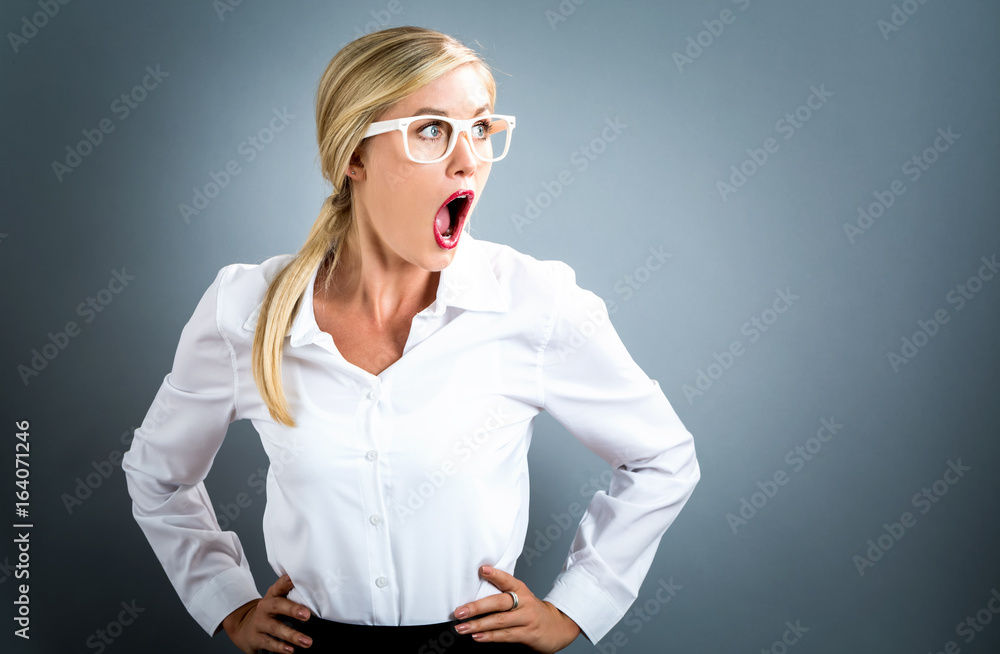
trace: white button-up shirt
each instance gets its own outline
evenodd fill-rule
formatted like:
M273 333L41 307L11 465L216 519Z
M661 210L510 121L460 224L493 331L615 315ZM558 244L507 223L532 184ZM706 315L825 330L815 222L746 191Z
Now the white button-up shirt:
M544 409L612 467L610 490L595 493L583 517L564 565L546 599L575 621L593 643L617 623L637 596L661 537L688 499L701 475L692 439L659 387L631 358L611 324L603 300L576 284L574 270L561 261L543 261L464 233L451 264L441 273L435 302L414 316L402 357L376 376L343 359L329 334L318 329L313 309L314 273L286 340L281 376L296 428L275 423L261 398L252 376L251 351L258 313L266 287L292 255L275 256L257 265L233 264L221 269L182 331L173 364L123 461L136 518L188 611L210 635L233 610L260 596L236 533L221 530L203 483L232 421L248 418L258 431L269 460L263 528L268 559L276 575L289 574L295 586L288 596L322 618L366 625L415 625L451 621L456 606L501 592L477 574L482 563L512 573L525 541L529 511L528 451L535 416Z

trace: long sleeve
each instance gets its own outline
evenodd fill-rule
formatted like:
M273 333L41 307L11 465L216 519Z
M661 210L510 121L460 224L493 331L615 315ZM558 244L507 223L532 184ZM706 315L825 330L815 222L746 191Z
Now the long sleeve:
M166 376L141 427L136 429L132 445L122 460L135 516L172 584L190 614L209 635L214 634L227 614L259 596L237 534L221 530L203 481L207 475L231 423L237 416L235 367L233 349L220 330L218 308L224 289L227 268L222 269L201 299L181 334L171 372Z
M605 636L624 615L637 596L662 537L689 498L701 476L693 441L656 381L649 378L632 359L611 324L605 304L597 295L576 285L574 271L563 262L550 262L556 271L558 295L548 340L544 344L540 372L544 408L592 451L609 463L613 471L609 491L597 491L582 518L567 559L546 599L573 619L593 644Z

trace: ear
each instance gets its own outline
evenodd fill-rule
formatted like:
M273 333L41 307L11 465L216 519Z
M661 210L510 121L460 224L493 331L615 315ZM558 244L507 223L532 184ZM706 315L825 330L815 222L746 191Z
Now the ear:
M347 168L344 173L347 178L351 180L357 181L365 179L365 169L361 159L361 154L360 150L356 150L352 155L349 161Z

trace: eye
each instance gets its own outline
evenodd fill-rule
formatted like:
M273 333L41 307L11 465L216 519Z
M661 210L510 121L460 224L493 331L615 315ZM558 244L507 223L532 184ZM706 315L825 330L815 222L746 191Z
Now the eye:
M487 119L474 124L472 130L475 137L483 139L487 138L491 132L491 122Z
M439 139L443 134L440 123L432 122L424 126L418 131L418 135L423 138L432 139Z

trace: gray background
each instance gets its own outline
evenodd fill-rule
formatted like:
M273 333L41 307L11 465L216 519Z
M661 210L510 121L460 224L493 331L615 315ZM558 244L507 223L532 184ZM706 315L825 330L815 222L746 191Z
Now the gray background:
M480 45L499 82L498 111L519 117L511 153L494 171L470 228L476 236L575 267L579 283L607 300L614 325L635 359L662 387L695 439L704 479L663 541L633 611L604 641L603 652L939 652L952 640L962 652L997 652L1000 616L989 611L991 590L1000 588L997 485L999 280L984 281L961 308L948 297L998 251L998 17L996 2L735 2L561 2L492 3L418 1L243 3L220 16L212 3L69 2L15 52L8 33L2 64L4 218L0 221L0 272L3 276L3 490L12 512L14 421L31 421L31 641L11 636L16 554L8 525L0 555L7 642L18 652L97 651L95 636L131 601L145 610L105 650L235 652L224 634L210 640L187 615L133 519L118 459L169 369L181 329L220 267L298 250L329 191L318 172L312 103L323 68L343 43L384 23L428 26ZM600 488L604 464L543 413L532 448L533 490L529 548L548 530L551 546L516 572L539 596L547 592L573 538L556 517ZM246 481L267 460L250 424L234 423L207 484L219 507L248 491L253 502L229 522L240 533L262 592L272 581L259 526L265 500ZM242 171L188 224L177 209L232 159ZM26 385L17 369L72 319L82 330ZM60 182L51 166L106 117L116 128ZM907 188L852 244L844 229L896 179ZM122 269L135 279L87 324L75 310ZM862 576L856 561L905 511L917 520ZM111 105L158 65L169 75L124 119ZM739 189L725 195L716 187L772 137L778 146ZM295 116L251 162L240 143L265 127L277 108ZM948 317L904 365L889 359L941 308ZM933 146L940 128L958 135L914 181L903 165ZM40 5L19 0L0 9L1 31L19 33ZM912 502L959 460L969 469L932 505ZM831 95L797 127L779 121L807 102L814 86ZM81 481L101 469L107 474L79 505L66 506ZM786 312L769 314L777 289L799 296ZM795 645L779 645L788 621L809 629ZM830 418L844 426L824 443L808 440ZM760 506L746 524L730 525L744 499ZM600 140L607 118L628 126L612 141ZM800 469L785 455L797 446L815 451ZM532 221L517 224L530 199L546 205ZM758 487L781 471L788 481L767 496ZM957 634L955 625L978 613L985 626ZM745 322L778 319L755 339ZM671 254L661 266L648 259L651 246ZM556 193L552 182L565 170L574 181ZM602 151L582 170L581 147ZM744 348L730 363L723 354L735 340ZM582 637L567 652L594 650ZM884 32L896 6L899 29Z

